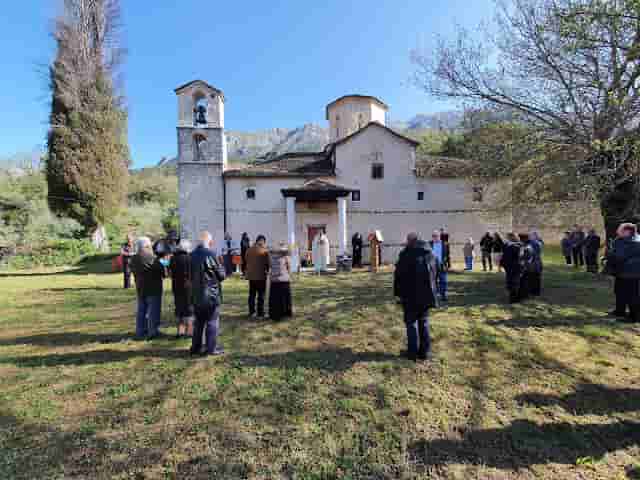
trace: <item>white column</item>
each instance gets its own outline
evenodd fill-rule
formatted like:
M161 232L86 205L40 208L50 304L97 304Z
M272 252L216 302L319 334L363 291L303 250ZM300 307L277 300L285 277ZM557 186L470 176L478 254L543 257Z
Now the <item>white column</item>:
M288 242L289 246L292 250L291 265L293 272L297 272L299 264L298 251L298 247L296 243L296 212L295 205L296 199L293 197L286 197L286 209L288 232Z
M346 197L339 197L338 200L339 229L339 254L344 256L347 252L347 201Z

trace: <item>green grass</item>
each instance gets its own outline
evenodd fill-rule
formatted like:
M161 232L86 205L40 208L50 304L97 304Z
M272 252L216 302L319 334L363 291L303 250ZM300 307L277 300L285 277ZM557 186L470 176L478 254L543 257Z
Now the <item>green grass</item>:
M399 356L406 343L400 312L391 295L392 273L300 278L294 285L296 318L279 323L249 321L245 314L247 286L237 278L226 283L221 339L228 353L220 358L189 360L187 340L160 339L149 342L133 342L135 292L120 289L121 275L108 274L108 259L71 270L0 273L0 479L72 478L113 479L473 479L549 478L612 479L640 478L640 346L639 327L616 323L604 315L612 307L610 280L567 269L553 257L546 267L543 298L513 307L506 304L501 274L450 274L450 306L433 313L431 320L435 360L428 364L408 362ZM173 334L172 299L167 290L163 313L164 331Z

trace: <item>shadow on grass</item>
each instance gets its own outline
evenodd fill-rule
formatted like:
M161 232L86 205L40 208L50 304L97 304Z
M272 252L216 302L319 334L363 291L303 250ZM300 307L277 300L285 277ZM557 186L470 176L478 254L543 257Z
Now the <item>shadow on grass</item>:
M134 448L126 449L126 445L118 446L108 440L99 437L90 429L71 429L63 431L47 426L27 422L10 414L8 409L2 408L0 415L0 428L6 441L0 448L0 454L4 455L3 461L0 465L0 473L8 474L6 478L30 480L35 479L68 478L96 478L96 472L108 472L109 478L123 474L132 478L145 478L142 473L145 468L156 465L162 461L165 449L138 445ZM111 454L116 454L119 458L113 458Z
M528 420L517 420L507 427L502 428L475 430L469 432L461 439L421 440L410 446L410 459L424 469L449 464L467 464L504 469L524 469L536 464L553 463L575 465L580 458L600 459L607 453L638 445L640 441L640 424L633 422L620 422L605 424L584 424L560 423L540 425Z
M107 349L84 352L64 353L37 356L5 357L0 359L0 363L14 364L20 367L50 367L68 365L94 365L128 361L137 358L149 358L180 359L189 358L188 349L175 350L168 347L137 350L113 350Z
M584 383L579 385L575 392L562 396L533 393L522 394L516 398L517 402L531 404L537 407L558 405L573 414L580 415L594 414L599 415L609 415L614 413L640 411L640 389L624 388L610 388L603 385L590 383Z
M354 364L364 362L382 362L400 359L397 355L377 352L356 352L347 348L340 349L310 350L301 350L271 355L258 356L240 355L231 355L232 360L238 365L253 367L261 366L266 367L292 369L299 367L313 368L329 372L342 372L351 368ZM14 364L21 367L50 367L68 365L81 365L104 364L118 362L124 362L137 358L148 358L181 359L189 358L188 348L177 350L168 348L164 349L156 347L150 349L134 350L99 350L86 352L60 353L37 356L23 356L7 357L0 359L0 363Z
M70 331L72 332L54 333L21 337L0 339L0 346L29 345L46 346L50 347L67 346L78 346L97 343L102 344L111 344L126 341L131 339L131 334L90 334Z
M240 365L247 367L265 367L291 369L295 369L299 367L315 369L333 373L346 371L352 368L356 363L363 363L396 361L400 359L397 355L381 352L356 352L349 348L331 348L315 350L299 350L270 355L256 356L234 356L233 361Z

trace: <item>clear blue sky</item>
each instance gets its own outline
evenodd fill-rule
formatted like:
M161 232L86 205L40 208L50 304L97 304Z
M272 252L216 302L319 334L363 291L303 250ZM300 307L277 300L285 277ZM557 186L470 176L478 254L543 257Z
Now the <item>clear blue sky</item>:
M163 155L174 156L176 151L176 100L172 89L193 79L200 78L223 90L226 97L226 129L246 130L299 126L310 121L324 125L324 105L345 93L360 93L378 96L391 105L391 119L405 120L416 114L446 110L452 106L436 102L410 85L408 80L413 70L409 55L411 48L432 46L436 34L451 35L456 23L470 27L493 15L493 0L304 0L215 2L207 0L162 0L158 1L122 0L125 25L125 41L129 54L124 70L129 112L129 139L135 168L155 164ZM58 6L57 0L24 0L5 3L0 23L1 66L0 83L0 157L44 147L48 110L46 67L53 57L53 42L49 34Z

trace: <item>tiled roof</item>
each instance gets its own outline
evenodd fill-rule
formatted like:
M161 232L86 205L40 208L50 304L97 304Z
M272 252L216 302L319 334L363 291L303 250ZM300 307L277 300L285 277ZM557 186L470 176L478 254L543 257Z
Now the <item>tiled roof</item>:
M414 139L404 135L376 121L372 121L360 129L353 133L337 141L331 145L332 149L333 147L344 143L359 135L370 127L373 126L379 127L387 131L397 137L415 146L419 146L420 142Z
M334 176L334 169L330 158L325 152L301 153L293 152L281 155L267 161L245 167L228 170L223 174L227 177L307 177L330 176Z
M374 101L386 110L389 109L388 105L381 101L381 100L374 96L355 94L347 94L349 95L344 95L338 98L330 103L326 106L326 119L329 120L329 109L334 105L343 100L350 98L354 98L370 100Z
M221 97L224 102L224 95L222 91L201 80L194 80L178 87L174 91L177 95L183 90L191 86L199 83L203 85L203 86L221 96Z

